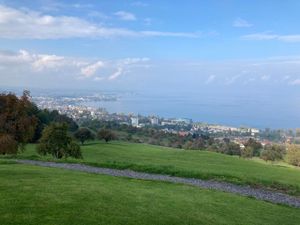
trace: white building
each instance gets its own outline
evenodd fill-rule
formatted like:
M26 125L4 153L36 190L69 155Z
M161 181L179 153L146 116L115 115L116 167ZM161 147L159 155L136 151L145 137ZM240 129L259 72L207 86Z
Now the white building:
M154 117L149 120L151 120L151 124L154 125L158 125L159 123L158 118Z
M139 121L138 117L131 117L131 125L137 127L138 127L139 123Z

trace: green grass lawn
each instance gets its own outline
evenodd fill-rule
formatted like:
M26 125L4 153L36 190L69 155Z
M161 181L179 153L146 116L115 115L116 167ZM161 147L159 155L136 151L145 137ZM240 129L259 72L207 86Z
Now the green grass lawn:
M285 225L299 224L300 218L300 210L227 193L200 189L186 185L152 181L147 181L91 174L54 168L48 168L8 163L2 159L0 163L0 225L7 225L30 225L51 225L55 224L66 225L91 225L95 224L100 225L136 224L151 225L194 224L201 225L220 224L229 225L233 224L246 225L272 225L276 224Z
M254 185L263 185L278 189L282 189L293 194L300 195L300 169L296 168L287 167L280 165L273 165L226 155L217 153L204 151L182 150L149 145L120 142L105 143L100 143L90 143L82 146L84 160L68 160L68 161L85 163L93 165L113 168L130 169L155 173L162 173L186 177L192 177L206 179L214 178L242 184L246 183ZM34 145L28 145L27 150L18 157L41 159L36 153Z

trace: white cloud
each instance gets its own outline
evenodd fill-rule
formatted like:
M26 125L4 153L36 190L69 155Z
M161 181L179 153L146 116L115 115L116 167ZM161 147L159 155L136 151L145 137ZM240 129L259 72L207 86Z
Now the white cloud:
M290 77L291 76L287 75L283 77L282 80L285 81L290 79Z
M122 75L124 71L123 72L123 68L119 67L118 69L117 67L117 70L107 78L110 80L113 80L117 78Z
M56 70L59 67L65 66L66 64L70 65L73 64L72 60L68 60L64 57L55 55L39 54L32 54L25 50L18 50L20 51L16 53L10 52L12 53L4 52L0 52L0 63L7 66L12 66L15 64L23 65L27 65L29 68L30 66L33 71L42 71L48 69ZM17 66L19 65L14 65Z
M126 58L123 60L122 60L121 64L128 65L134 64L142 62L147 62L151 59L144 57L142 58Z
M136 20L136 16L133 14L129 12L123 11L117 11L119 12L115 12L114 15L118 17L119 19L127 21L134 21Z
M238 18L233 22L233 26L235 27L244 28L251 27L254 25L245 20L240 18Z
M241 77L241 75L233 75L235 76L227 77L225 83L226 85L230 85L236 82L237 79Z
M104 77L96 77L95 76L94 81L101 81L105 79Z
M256 33L254 34L250 34L242 36L242 39L247 40L255 40L260 41L269 40L273 40L285 42L300 42L300 34L288 35L280 35L269 33Z
M86 9L90 9L94 7L94 5L90 4L84 4L78 3L70 4L66 3L62 3L62 1L58 2L60 1L51 0L47 0L46 5L45 2L41 1L42 6L40 8L41 10L46 11L58 11L62 9L68 9L72 8L80 10Z
M78 9L91 8L93 8L93 5L91 4L86 4L74 3L76 4L71 4L70 6Z
M47 68L51 68L54 69L60 66L64 65L64 57L62 57L54 55L39 55L34 61L32 64L33 68L39 71L43 70Z
M252 77L250 78L246 80L245 80L243 84L246 85L255 81L256 79Z
M296 79L292 81L288 84L293 85L300 85L300 79Z
M88 12L88 16L92 18L99 18L97 19L105 20L110 19L110 17L103 13L98 11L93 10Z
M198 38L202 36L202 34L198 32L193 33L177 32L169 32L151 31L140 31L140 35L142 36L159 37L179 37L194 38Z
M124 28L104 26L100 24L92 23L79 17L65 16L56 16L48 15L35 11L11 8L6 6L0 5L0 38L13 39L51 39L74 38L99 38L122 37L174 37L195 38L200 37L199 33L179 32L144 31L137 31ZM133 19L134 17L127 15L127 19ZM124 13L124 18L126 17Z
M81 74L85 77L90 77L94 75L95 75L95 74L99 69L104 67L105 65L105 63L101 61L97 61L97 62L86 66L82 68L81 69Z
M140 1L134 1L136 2L132 2L131 5L133 6L144 7L148 6L148 4L144 2Z
M205 61L184 62L180 61L167 62L159 61L153 61L146 57L127 58L114 60L104 59L100 59L78 58L52 54L33 53L26 50L21 50L16 52L6 51L0 51L0 85L16 85L20 84L29 85L34 83L38 86L52 86L54 85L78 87L78 85L97 85L96 81L100 81L99 85L103 84L112 86L117 85L125 86L130 84L134 86L142 84L147 85L159 85L163 88L164 86L168 87L172 82L178 83L178 87L185 84L198 85L206 85L213 88L215 86L227 86L234 88L242 88L241 86L245 85L262 88L265 85L275 85L288 86L297 88L300 83L299 75L300 73L300 64L294 64L280 63L281 61L285 62L288 58L276 59L266 59L243 61L213 61L209 62ZM294 60L290 56L287 60ZM123 82L114 82L118 80Z
M151 59L144 57L142 58L127 58L120 60L116 63L117 68L108 78L108 80L114 80L121 76L122 75L128 73L134 68L140 67L145 68L149 68L149 65L146 63Z
M208 84L214 81L216 77L215 75L210 75L207 79L205 83Z
M38 54L29 52L25 50L19 50L18 52L0 51L0 67L1 71L0 78L0 83L3 82L9 81L10 77L16 76L17 77L26 77L30 80L28 77L37 75L41 78L43 77L47 78L54 77L69 77L70 81L75 80L97 81L114 80L118 79L121 75L128 74L137 69L141 69L144 70L148 68L148 63L150 59L145 57L139 58L127 58L116 60L99 60L95 61L89 59L75 58L63 56L47 54Z
M263 75L262 77L261 75L261 80L266 81L268 81L270 79L270 75Z

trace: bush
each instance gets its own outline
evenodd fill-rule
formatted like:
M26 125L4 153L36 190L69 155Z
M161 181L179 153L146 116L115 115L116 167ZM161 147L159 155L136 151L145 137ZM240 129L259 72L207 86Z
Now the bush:
M106 129L102 129L98 131L97 136L99 140L100 140L104 139L106 143L112 140L115 140L116 138L116 137L115 133L110 130Z
M224 144L223 142L217 151L218 151L218 152L230 155L239 155L240 157L241 153L240 145L233 142L227 141L225 139Z
M246 147L242 149L241 150L241 157L246 158L252 158L254 154L254 148L249 146Z
M296 145L289 145L287 149L287 152L286 159L289 164L296 166L300 166L300 148Z
M261 143L252 138L249 138L247 142L245 144L246 149L247 147L251 147L253 151L252 154L252 156L260 156L261 150L262 152L263 147Z
M261 158L266 161L274 161L278 160L283 159L283 157L285 153L285 146L281 145L276 145L277 144L273 145L266 145L264 150L261 153L260 159Z
M82 158L82 157L79 145L68 135L68 126L65 124L52 123L43 130L42 136L40 140L40 144L38 145L37 150L39 154L44 155L50 154L55 158L59 159L65 157L63 158L71 157L78 158Z
M0 154L17 154L18 150L18 144L11 135L6 134L2 134L1 136L0 134Z

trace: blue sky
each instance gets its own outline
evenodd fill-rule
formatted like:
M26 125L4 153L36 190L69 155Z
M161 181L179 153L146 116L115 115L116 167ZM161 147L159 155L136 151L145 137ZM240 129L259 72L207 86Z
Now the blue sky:
M145 88L163 90L174 89L187 90L200 88L212 90L234 88L243 90L246 86L253 90L262 88L271 91L275 89L287 90L299 88L300 82L300 1L294 0L282 1L278 0L250 1L219 0L211 1L188 0L150 1L80 1L28 0L18 1L12 0L8 1L2 0L0 6L0 79L2 86L59 88L130 89L141 89Z

